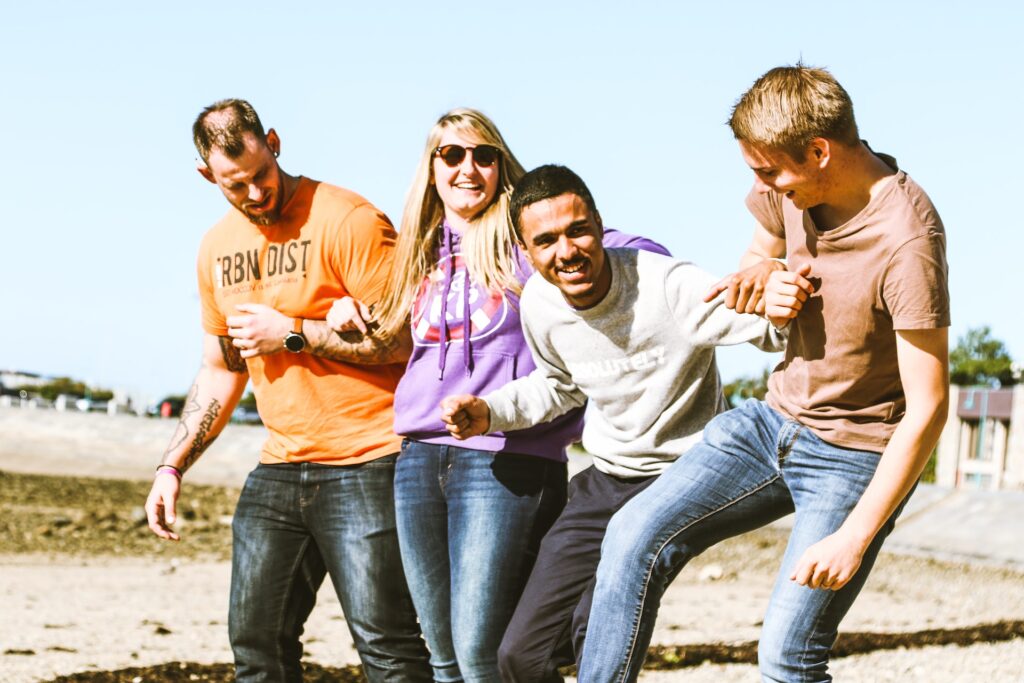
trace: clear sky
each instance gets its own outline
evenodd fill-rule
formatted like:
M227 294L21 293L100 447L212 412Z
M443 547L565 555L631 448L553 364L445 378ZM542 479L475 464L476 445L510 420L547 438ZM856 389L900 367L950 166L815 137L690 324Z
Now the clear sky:
M765 70L798 60L830 68L853 98L862 134L875 149L893 154L934 200L947 226L955 339L969 327L989 324L1017 360L1024 360L1024 314L1011 305L1012 278L1022 267L1022 218L1012 203L1022 194L1018 162L1024 158L1019 118L1024 110L1024 6L1019 2L698 3L668 2L547 2L453 5L442 3L294 3L298 9L262 2L105 3L7 3L0 12L0 129L3 135L0 192L5 209L0 218L0 368L67 375L101 386L126 388L152 396L185 392L199 364L201 333L194 263L200 237L228 208L223 197L195 172L189 125L202 106L227 96L248 98L284 141L280 162L287 171L353 188L397 219L427 132L437 117L452 106L473 106L490 114L525 167L556 161L573 167L590 185L606 224L656 238L678 255L722 275L733 269L754 227L742 201L753 181L724 122L735 99ZM729 350L719 356L725 379L759 373L771 360L755 350Z

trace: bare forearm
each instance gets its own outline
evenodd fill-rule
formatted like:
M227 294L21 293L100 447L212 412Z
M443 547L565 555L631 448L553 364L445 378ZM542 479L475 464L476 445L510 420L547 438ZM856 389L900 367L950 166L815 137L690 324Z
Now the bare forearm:
M161 459L161 463L173 465L182 472L187 471L211 444L226 424L245 387L248 377L247 373L220 368L212 368L204 365L197 375L186 400L173 436Z
M339 333L329 328L325 321L313 320L303 320L303 332L308 342L307 351L315 355L332 360L368 365L403 363L408 360L412 349L412 338L407 326L394 336L385 338L375 336L372 330L367 336L357 331Z
M771 257L751 249L747 249L743 254L740 260L738 269L741 270L754 266L760 263L764 260Z
M917 480L938 440L946 416L944 407L940 404L924 414L916 415L908 413L900 423L881 456L878 467L869 485L843 525L854 536L866 547L907 495Z

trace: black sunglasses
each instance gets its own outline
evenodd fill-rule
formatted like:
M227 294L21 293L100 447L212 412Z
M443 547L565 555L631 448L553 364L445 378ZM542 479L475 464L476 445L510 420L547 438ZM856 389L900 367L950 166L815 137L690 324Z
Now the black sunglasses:
M473 162L479 167L490 167L497 161L500 155L500 151L497 147L486 144L468 147L455 144L451 144L436 148L435 155L441 158L448 167L455 167L462 163L466 156L467 152L471 153Z

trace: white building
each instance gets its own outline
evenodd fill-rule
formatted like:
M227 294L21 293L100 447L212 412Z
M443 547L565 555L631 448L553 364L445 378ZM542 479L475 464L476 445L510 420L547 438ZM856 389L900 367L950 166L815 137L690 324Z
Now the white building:
M1010 388L998 389L950 386L950 414L937 446L936 484L956 488L993 490L1004 489L1024 489L1024 383Z

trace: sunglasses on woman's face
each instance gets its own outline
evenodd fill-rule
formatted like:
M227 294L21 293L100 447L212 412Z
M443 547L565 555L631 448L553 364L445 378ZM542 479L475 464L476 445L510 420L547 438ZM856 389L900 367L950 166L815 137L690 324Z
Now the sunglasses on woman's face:
M465 158L467 153L470 153L474 164L480 167L489 167L495 164L500 154L500 150L496 147L486 144L468 147L455 144L450 144L435 149L435 155L441 158L447 166L453 168L461 164Z

